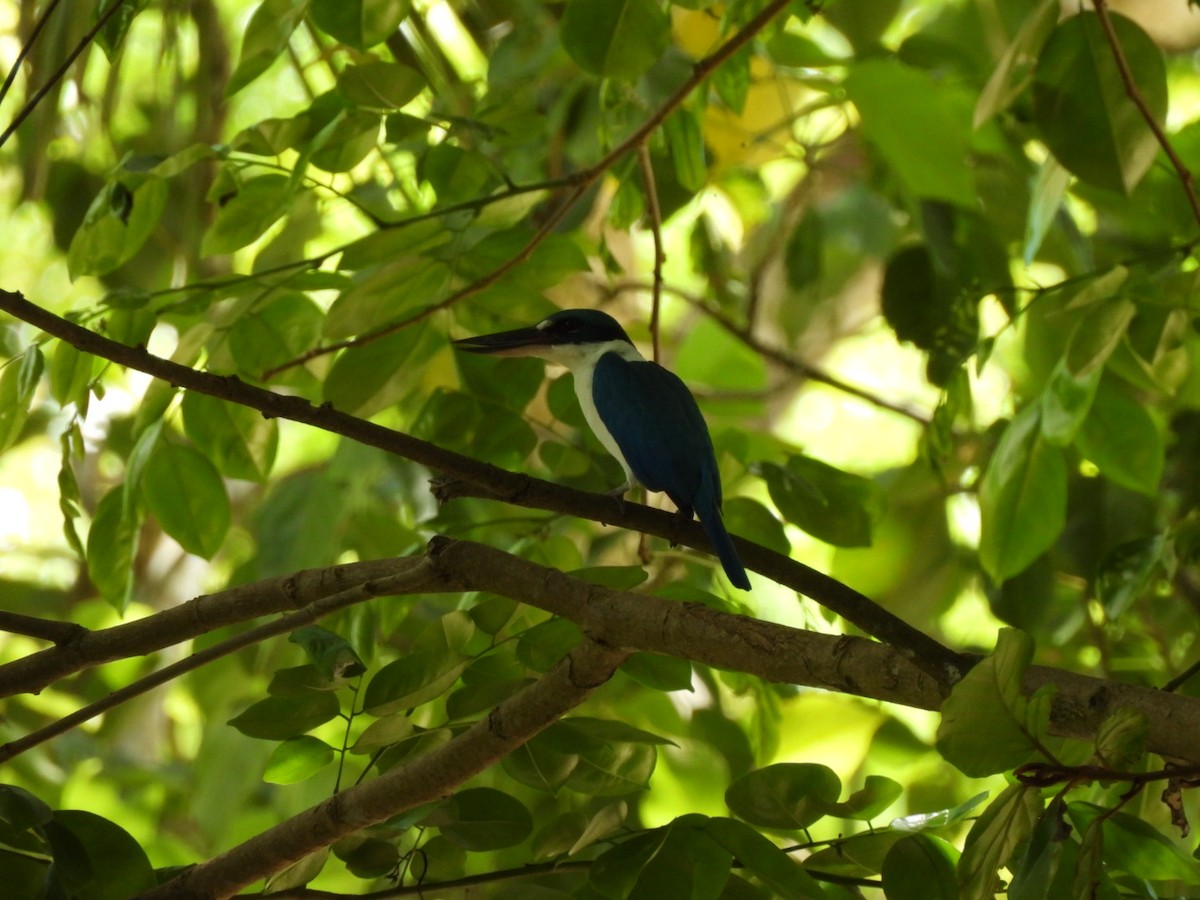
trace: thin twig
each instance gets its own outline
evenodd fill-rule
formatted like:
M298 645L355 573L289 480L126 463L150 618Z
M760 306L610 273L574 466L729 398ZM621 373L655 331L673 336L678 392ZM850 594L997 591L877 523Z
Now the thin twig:
M87 47L116 11L124 4L125 0L117 0L103 13L96 23L81 39L65 60L42 87L33 94L7 128L0 135L0 147L3 147L9 138L64 75L83 51Z
M1106 0L1094 0L1094 6L1109 44L1127 95L1137 108L1173 166L1180 180L1195 219L1200 225L1200 201L1197 197L1194 178L1191 172L1173 148L1167 135L1147 105L1138 88L1112 23Z
M0 89L0 105L5 100L22 64L32 50L33 46L58 4L60 0L52 0L47 5L35 23L26 42L22 46Z
M316 348L270 371L266 377L340 350L365 345L417 323L490 286L530 256L593 184L618 161L644 143L671 113L720 65L745 45L777 15L788 7L790 0L774 0L717 50L694 64L692 74L666 101L623 141L594 165L577 173L575 187L542 227L518 253L495 270L409 318L380 327L355 338Z
M235 636L162 668L40 729L0 747L0 764L113 708L208 663L244 648L276 636L294 631L345 607L382 595L402 592L415 577L422 577L418 566L413 570L373 582L361 584L314 602L304 609Z
M652 306L650 324L653 360L659 361L661 357L660 322L660 312L663 283L663 267L665 260L661 229L662 225L662 216L648 143L643 142L637 149L638 162L644 186L646 211L653 240L654 252L652 291Z

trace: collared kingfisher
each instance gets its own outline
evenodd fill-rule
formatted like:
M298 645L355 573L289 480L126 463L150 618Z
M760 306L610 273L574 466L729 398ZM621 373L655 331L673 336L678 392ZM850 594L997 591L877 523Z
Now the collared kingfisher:
M750 591L750 582L721 516L722 490L712 442L697 403L680 377L642 356L618 322L606 313L583 308L556 312L534 326L454 341L458 347L469 352L502 356L536 356L567 367L573 373L575 390L585 418L600 442L622 466L627 481L613 493L618 497L638 483L652 491L664 491L687 519L696 514L732 585Z

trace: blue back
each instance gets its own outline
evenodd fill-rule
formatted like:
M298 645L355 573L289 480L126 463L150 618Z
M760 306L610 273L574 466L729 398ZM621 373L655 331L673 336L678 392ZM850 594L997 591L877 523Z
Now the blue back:
M649 490L665 492L672 501L689 515L694 510L703 514L719 508L721 503L721 487L713 448L706 424L691 393L677 376L653 362L627 360L614 353L607 353L596 364L593 383L593 398L599 414L638 480Z

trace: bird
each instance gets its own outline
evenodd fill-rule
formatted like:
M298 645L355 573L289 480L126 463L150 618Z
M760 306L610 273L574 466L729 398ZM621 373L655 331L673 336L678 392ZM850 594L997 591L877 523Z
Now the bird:
M694 397L679 376L642 356L620 324L606 312L590 309L569 309L555 312L533 326L453 341L462 351L495 356L535 356L567 367L573 374L575 391L585 419L604 448L622 465L627 481L611 493L618 498L638 484L651 491L664 492L687 519L697 516L731 584L742 590L751 590L749 578L721 516L722 488L710 433Z

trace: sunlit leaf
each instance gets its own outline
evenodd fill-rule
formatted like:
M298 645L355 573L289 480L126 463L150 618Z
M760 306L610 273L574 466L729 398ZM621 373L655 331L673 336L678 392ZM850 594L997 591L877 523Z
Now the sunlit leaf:
M1026 699L1021 689L1022 678L1032 658L1033 642L1021 632L1007 628L1000 631L995 652L974 667L954 687L942 708L942 718L937 737L937 749L951 763L970 776L980 777L1013 768L1028 760L1037 752L1039 739L1045 735L1046 721L1041 720L1042 708Z
M998 869L1009 861L1017 848L1031 833L1043 809L1043 803L1038 789L1016 784L1009 786L981 813L968 833L958 868L963 900L991 900L999 881Z
M142 247L158 223L167 202L167 183L160 178L142 176L135 187L127 186L121 179L111 180L93 201L71 241L67 259L69 272L72 279L87 275L104 275L114 270L132 258Z
M278 446L278 427L276 422L247 407L192 391L184 393L182 408L185 431L188 436L225 476L262 482L269 475Z
M282 56L293 32L307 11L308 1L294 2L290 0L265 0L255 10L245 29L238 63L225 88L225 96L231 96L259 77L278 59Z
M255 241L286 212L294 191L291 181L286 175L268 174L255 177L241 185L235 194L222 204L216 218L204 236L200 254L207 256L230 253Z
M323 741L308 735L302 735L284 740L272 754L263 777L264 782L278 784L295 784L308 779L331 763L335 756L334 749Z
M360 50L365 50L384 41L394 34L411 10L411 0L312 0L312 16L319 28L336 39Z
M1160 149L1157 141L1138 107L1130 99L1098 14L1084 11L1059 23L1040 52L1034 78L1034 119L1044 140L1065 167L1081 178L1101 187L1128 192L1142 179ZM1167 112L1166 71L1161 51L1138 25L1122 15L1111 15L1111 23L1143 103L1161 128Z
M1062 451L1044 438L1039 427L1040 416L1036 407L1028 407L1010 423L992 456L982 480L979 497L982 527L979 551L980 563L993 579L1001 581L1021 572L1052 544L1062 530L1066 515L1067 471Z
M165 531L187 551L210 559L220 548L230 525L231 509L228 494L217 470L205 456L192 448L165 441L157 447L147 463L141 482L147 507ZM180 485L187 485L189 490L180 490Z

